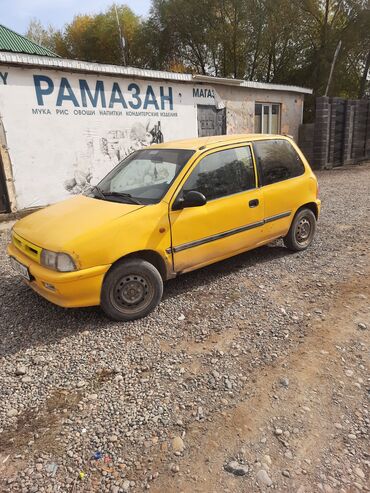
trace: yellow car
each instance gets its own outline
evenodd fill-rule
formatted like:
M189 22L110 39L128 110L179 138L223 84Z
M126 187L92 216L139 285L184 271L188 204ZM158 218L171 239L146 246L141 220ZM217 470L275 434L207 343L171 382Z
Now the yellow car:
M86 193L45 208L18 221L14 226L8 251L14 268L36 292L55 304L65 307L79 307L100 305L108 316L116 320L131 320L148 315L161 300L165 280L268 243L281 236L289 249L299 251L308 247L313 239L320 210L317 180L301 151L291 139L282 135L249 135L218 136L157 144L135 152L123 160L96 186Z

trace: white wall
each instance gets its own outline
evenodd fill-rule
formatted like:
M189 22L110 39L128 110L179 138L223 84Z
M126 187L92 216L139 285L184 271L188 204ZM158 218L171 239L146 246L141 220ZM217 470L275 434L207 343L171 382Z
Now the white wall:
M227 134L254 132L254 111L255 101L269 101L281 103L281 131L296 135L301 118L303 105L303 95L280 91L257 90L217 85L217 89L200 84L176 83L165 81L136 80L120 76L104 76L36 68L24 68L0 65L0 120L6 132L6 143L13 171L16 208L21 209L46 205L64 199L71 194L80 193L97 182L123 158L134 150L152 143L155 126L160 122L161 130L165 141L197 137L197 104L215 105L218 109L226 106Z
M285 133L293 136L296 141L298 141L298 132L299 126L302 122L304 99L304 95L287 91L266 90L247 88L224 86L220 86L217 92L219 96L224 101L227 109L226 121L228 134L237 133L254 133L254 123L255 103L276 103L280 104L281 112L280 118L281 122L281 133Z
M208 88L206 92L193 96L193 85L161 81L131 80L127 78L70 73L60 71L0 66L0 113L6 133L7 144L12 165L15 184L17 208L21 209L49 204L65 198L72 193L79 193L91 183L95 184L122 158L136 149L153 142L152 132L159 120L165 141L197 136L197 104L214 104L213 90Z

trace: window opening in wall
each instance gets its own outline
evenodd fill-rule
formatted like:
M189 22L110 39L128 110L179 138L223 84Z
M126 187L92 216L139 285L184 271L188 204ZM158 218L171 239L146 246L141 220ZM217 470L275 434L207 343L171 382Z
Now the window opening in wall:
M255 103L255 124L254 129L255 133L278 134L280 133L280 104L276 103Z

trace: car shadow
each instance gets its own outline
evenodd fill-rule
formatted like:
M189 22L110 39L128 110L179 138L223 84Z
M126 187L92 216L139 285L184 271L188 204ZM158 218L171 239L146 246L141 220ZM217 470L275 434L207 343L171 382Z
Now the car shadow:
M238 255L182 275L168 281L164 291L163 300L169 299L172 297L180 295L201 286L206 286L214 280L222 278L226 281L230 275L239 271L255 265L271 261L278 258L285 257L293 253L280 245L271 244L273 245L264 246Z
M67 309L56 306L42 298L21 282L17 276L2 277L0 288L0 304L1 308L0 329L0 358L15 353L21 350L42 345L49 345L57 343L60 339L69 337L85 331L99 331L109 328L114 324L118 330L124 329L123 336L127 336L131 328L141 321L127 322L111 322L98 307ZM163 299L167 302L190 291L206 285L217 279L223 279L227 282L230 275L246 268L274 260L292 254L287 249L274 244L253 250L178 277L167 282L165 286ZM152 316L156 316L155 311Z

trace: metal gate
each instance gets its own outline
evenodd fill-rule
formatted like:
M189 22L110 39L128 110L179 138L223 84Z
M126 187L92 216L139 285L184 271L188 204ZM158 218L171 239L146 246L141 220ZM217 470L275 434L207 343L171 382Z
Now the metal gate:
M218 110L213 106L203 105L197 105L198 131L198 136L200 137L218 135L222 135L226 134L226 108Z
M5 213L10 212L9 204L9 200L7 190L3 165L2 159L0 153L0 213Z

